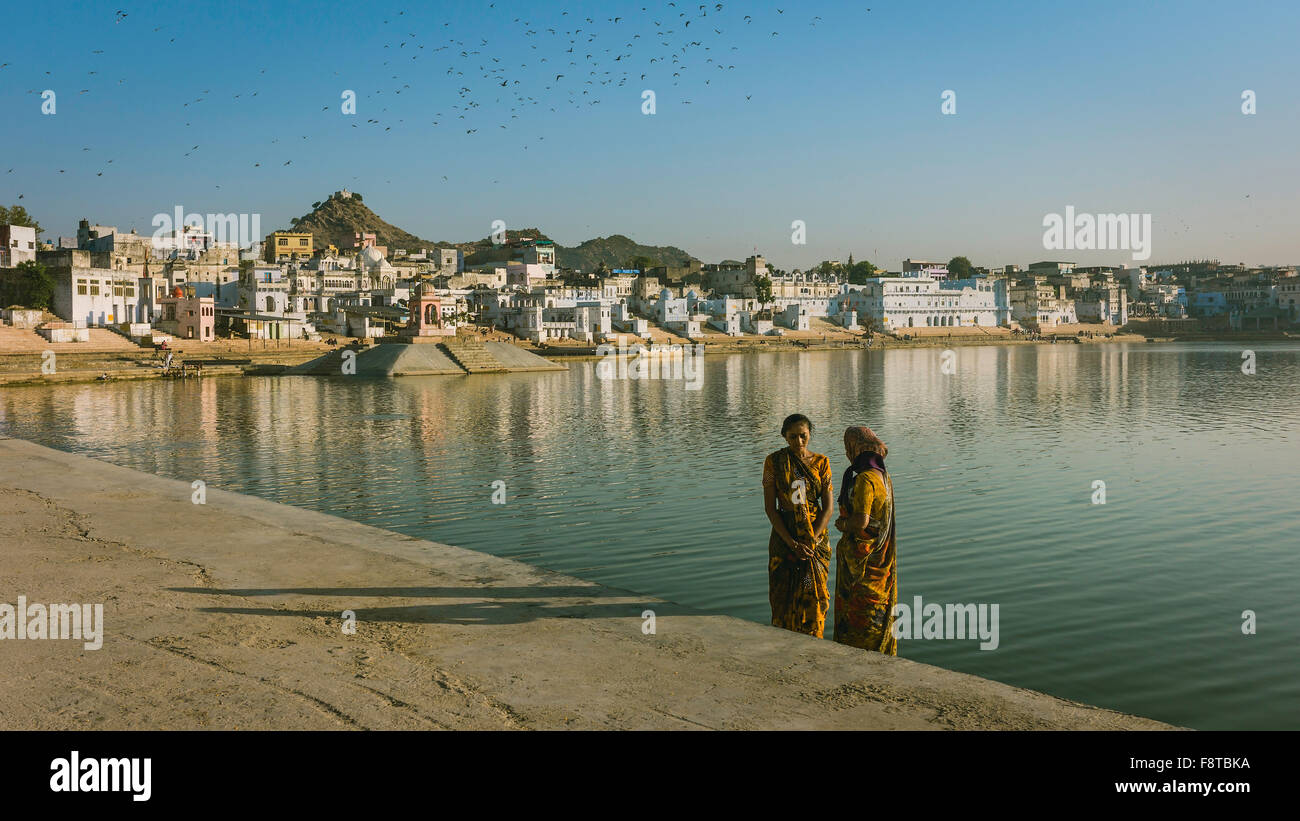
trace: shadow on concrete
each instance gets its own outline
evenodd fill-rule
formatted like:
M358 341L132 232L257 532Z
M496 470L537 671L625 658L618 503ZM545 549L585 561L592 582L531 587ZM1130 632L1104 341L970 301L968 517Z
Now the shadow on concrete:
M226 589L202 587L175 587L166 589L175 592L251 597L285 595L310 595L356 597L385 597L489 599L550 598L639 598L636 594L599 586L572 585L507 587L492 587L489 580L480 585L462 587L392 586L362 587L327 587Z
M174 592L246 598L283 595L327 597L342 601L338 607L327 609L287 609L244 607L201 607L198 612L340 620L343 609L354 611L357 623L390 622L421 624L493 625L526 623L543 619L566 618L584 619L633 618L640 620L645 609L653 610L657 617L703 614L678 605L598 587L577 586L475 587L376 587L225 589L193 587L167 588ZM365 608L349 604L346 600L366 597L463 599L468 601Z

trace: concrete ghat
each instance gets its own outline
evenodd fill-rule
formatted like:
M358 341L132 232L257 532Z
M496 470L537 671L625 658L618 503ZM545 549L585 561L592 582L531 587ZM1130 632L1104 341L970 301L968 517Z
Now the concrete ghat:
M902 659L890 658L734 618L712 615L464 549L424 541L325 515L208 487L205 505L192 504L189 483L165 479L18 440L0 439L0 602L104 603L104 648L89 652L77 641L0 640L0 729L604 728L927 729L1166 729L1170 726ZM657 635L643 635L641 612L657 612ZM342 611L356 612L356 635L340 631Z

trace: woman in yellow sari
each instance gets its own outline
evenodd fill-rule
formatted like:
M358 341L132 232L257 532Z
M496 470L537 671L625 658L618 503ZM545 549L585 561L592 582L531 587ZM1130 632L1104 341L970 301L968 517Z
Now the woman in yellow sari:
M784 419L781 431L789 446L769 455L764 462L763 479L765 509L772 528L769 540L769 596L773 625L822 638L830 601L827 581L831 554L828 529L832 506L832 478L828 457L807 450L813 426L806 416L795 414Z
M836 548L837 572L833 639L837 642L896 656L897 641L893 632L893 609L897 602L897 584L893 486L883 463L889 449L868 427L850 427L844 434L846 454L852 464L845 475L839 496L840 516L835 525L843 534Z

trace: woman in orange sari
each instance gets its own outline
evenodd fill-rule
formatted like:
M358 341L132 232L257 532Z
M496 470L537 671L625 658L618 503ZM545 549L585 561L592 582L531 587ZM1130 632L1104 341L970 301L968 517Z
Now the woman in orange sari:
M837 642L896 656L897 641L893 632L893 609L897 602L897 584L893 486L883 463L889 449L868 427L850 427L844 434L846 454L852 464L845 474L839 498L840 516L835 525L843 534L836 548L837 574L833 638Z
M769 596L773 625L822 638L830 601L827 581L831 554L828 529L832 506L832 479L828 457L807 450L813 426L806 416L795 414L784 419L781 431L789 446L769 455L764 462L763 479L765 509L772 528L769 540Z

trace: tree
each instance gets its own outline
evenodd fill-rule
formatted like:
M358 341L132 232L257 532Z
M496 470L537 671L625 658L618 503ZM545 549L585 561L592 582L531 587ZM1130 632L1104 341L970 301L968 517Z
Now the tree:
M41 263L34 261L25 261L16 266L18 273L6 282L7 287L0 288L4 293L3 304L18 304L28 308L52 311L56 285L55 280Z
M972 265L968 258L962 256L958 256L951 259L948 263L947 267L951 277L957 279L965 279L970 277L972 272Z
M38 237L43 231L39 224L31 217L23 206L15 205L9 208L0 205L0 224L6 224L19 226L32 227L35 231Z
M848 282L851 284L865 284L869 278L875 276L878 270L872 263L866 260L862 260L851 265L848 269Z
M632 257L626 267L634 269L642 273L654 267L658 267L661 263L657 260L645 255L637 255Z
M772 280L765 276L755 278L753 283L755 288L756 298L761 306L765 306L773 301Z

